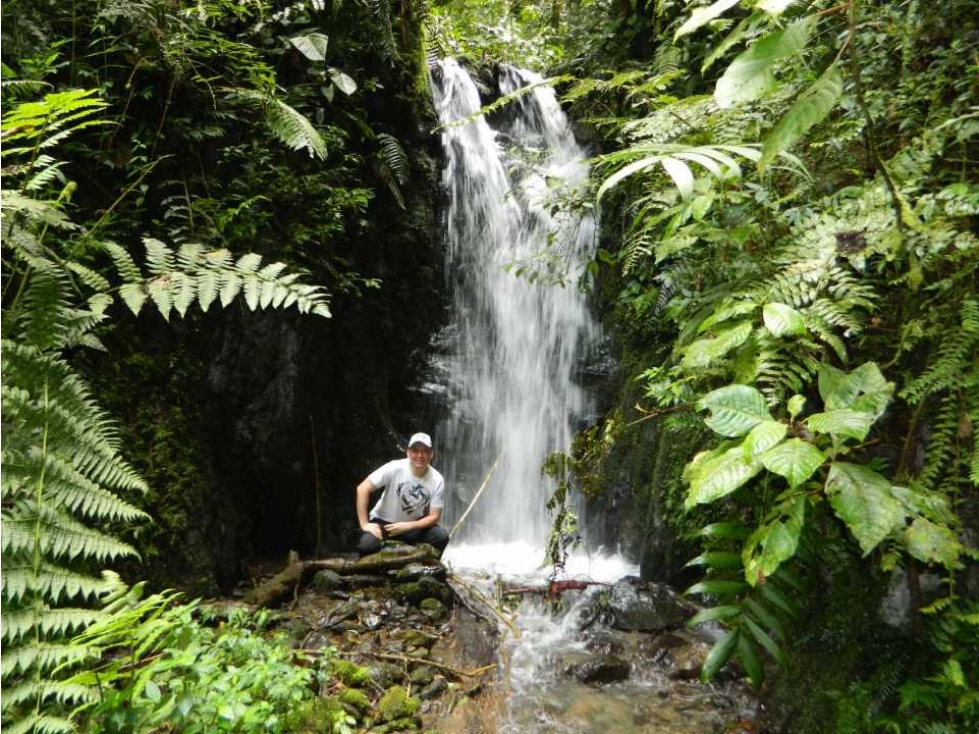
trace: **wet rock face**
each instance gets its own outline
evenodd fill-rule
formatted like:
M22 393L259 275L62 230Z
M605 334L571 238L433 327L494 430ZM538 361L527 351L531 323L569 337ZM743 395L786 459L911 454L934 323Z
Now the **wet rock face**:
M665 584L642 582L621 581L612 586L606 606L610 624L615 629L631 631L650 632L680 628L693 613L693 607Z

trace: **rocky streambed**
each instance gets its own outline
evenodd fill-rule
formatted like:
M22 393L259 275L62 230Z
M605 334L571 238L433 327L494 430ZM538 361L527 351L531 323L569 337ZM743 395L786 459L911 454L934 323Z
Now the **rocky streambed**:
M313 705L300 732L336 732L336 712L343 710L346 730L376 734L423 732L446 734L589 734L594 733L695 734L755 732L756 705L746 686L734 676L705 686L696 679L710 645L709 632L685 630L684 624L696 610L667 587L627 578L613 583L526 584L469 571L452 573L423 547L392 546L367 558L338 557L294 564L249 591L247 601L283 608L282 625L305 654L335 656L330 665L336 680L324 694L319 718Z

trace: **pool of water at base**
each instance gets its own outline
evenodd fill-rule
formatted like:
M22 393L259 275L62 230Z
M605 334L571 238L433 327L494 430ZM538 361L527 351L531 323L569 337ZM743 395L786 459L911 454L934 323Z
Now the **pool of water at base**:
M749 690L740 681L706 684L693 680L679 680L664 657L648 654L656 635L607 629L599 621L582 627L582 618L589 618L597 595L608 592L608 585L638 573L638 568L615 553L571 556L560 578L591 582L587 588L564 593L559 604L544 601L540 595L527 594L511 613L519 638L502 626L497 687L500 703L484 730L507 734L708 734L742 730L734 723L753 721L758 707ZM499 597L499 588L544 586L551 578L549 569L540 567L543 551L520 544L451 547L445 559L455 576L480 589L489 598ZM582 683L566 673L566 661L595 649L595 640L611 640L617 655L632 665L628 680L600 685Z

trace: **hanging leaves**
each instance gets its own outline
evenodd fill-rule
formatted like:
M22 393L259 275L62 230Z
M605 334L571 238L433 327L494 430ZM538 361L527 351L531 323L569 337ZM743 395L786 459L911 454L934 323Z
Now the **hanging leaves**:
M758 166L763 167L772 161L778 154L791 148L814 126L823 121L835 106L842 94L843 82L837 67L832 64L813 85L803 92L788 111L779 121L763 142L762 157Z
M698 409L708 409L713 413L705 421L710 428L721 435L731 437L743 436L761 422L771 420L765 397L755 388L745 385L728 385L705 395L697 404Z
M293 37L289 39L290 43L308 59L312 61L325 61L327 48L329 39L326 35L318 32L313 32L303 35Z
M778 337L789 335L801 335L806 333L805 321L801 313L790 306L782 303L768 303L763 308L763 318L765 326L773 336Z
M674 35L674 40L691 33L722 14L727 10L738 4L740 0L716 0L711 6L694 8L689 19L681 25Z
M724 109L736 104L755 100L772 92L778 86L773 71L778 61L798 53L805 47L818 21L815 16L807 16L784 29L768 34L754 43L734 60L718 81L714 93L715 102Z
M830 503L838 517L845 523L857 540L865 555L871 552L880 542L903 526L907 514L903 505L891 494L889 482L879 474L864 466L838 461L832 464L826 482L826 490Z

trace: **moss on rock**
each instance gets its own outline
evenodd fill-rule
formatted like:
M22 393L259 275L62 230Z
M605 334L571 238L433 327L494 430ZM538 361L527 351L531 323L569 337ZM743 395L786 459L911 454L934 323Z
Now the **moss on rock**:
M420 706L420 701L410 696L405 688L398 684L389 688L377 703L377 712L380 719L385 722L393 722L412 717Z
M332 664L331 669L332 675L347 686L361 687L369 684L371 678L368 670L345 660L338 660Z

